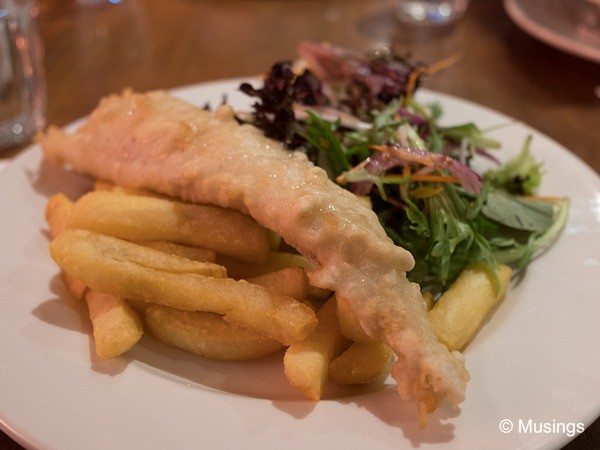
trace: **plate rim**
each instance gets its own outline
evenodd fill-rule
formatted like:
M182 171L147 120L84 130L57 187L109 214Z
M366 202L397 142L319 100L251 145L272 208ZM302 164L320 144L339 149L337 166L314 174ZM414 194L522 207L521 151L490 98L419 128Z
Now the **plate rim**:
M185 91L212 87L216 85L225 84L232 85L240 80L248 80L253 78L245 77L208 81L167 90L176 95ZM24 446L31 445L37 446L35 436L26 438L11 427L9 423L4 420L5 414L0 411L0 426L7 435ZM493 114L509 118L506 114L468 100L448 94L434 91L427 89L421 89L429 95L442 97L468 105L473 108L485 109ZM570 158L574 158L594 176L596 183L600 183L600 176L577 155L570 151L561 144L545 134L537 130L522 122L517 122L524 126L535 131L549 140L561 150L566 152ZM9 165L11 166L22 158L31 157L34 149L39 147L35 144L30 146ZM587 426L592 423L600 414L600 405L597 405L595 413L590 411ZM552 442L545 442L544 445L548 443L559 444L563 444L569 441L563 439L557 438ZM83 118L74 121L66 127L73 126L83 120ZM5 170L9 170L9 166Z
M525 13L520 5L525 0L503 0L504 8L510 19L523 30L540 41L545 43L564 52L580 57L592 62L600 63L600 48L594 46L578 39L567 37L555 32L551 29L536 21Z

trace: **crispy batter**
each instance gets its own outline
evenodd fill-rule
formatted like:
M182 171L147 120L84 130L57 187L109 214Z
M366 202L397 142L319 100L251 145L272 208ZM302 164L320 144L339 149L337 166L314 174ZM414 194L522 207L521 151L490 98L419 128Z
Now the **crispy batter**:
M39 139L47 158L70 163L78 171L128 187L147 189L195 202L212 204L237 209L250 215L264 226L278 233L317 267L308 274L312 285L335 291L349 302L366 333L389 344L398 358L392 372L402 398L409 401L418 400L421 419L447 398L455 406L464 399L468 375L460 353L451 353L437 340L426 313L426 307L418 287L407 280L405 273L413 267L415 261L408 252L394 245L381 227L375 214L348 192L331 182L323 170L312 165L302 153L285 151L280 144L264 137L258 129L236 123L231 108L224 106L214 113L197 108L162 91L145 94L126 93L105 98L85 124L71 135L52 127Z

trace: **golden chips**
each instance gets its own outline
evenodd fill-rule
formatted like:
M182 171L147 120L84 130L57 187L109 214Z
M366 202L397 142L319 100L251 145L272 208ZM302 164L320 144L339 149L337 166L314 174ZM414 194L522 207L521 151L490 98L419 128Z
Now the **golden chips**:
M269 249L269 238L266 230L249 217L236 211L208 205L190 204L164 198L142 195L129 195L116 191L97 191L86 194L76 202L69 220L69 227L85 229L129 240L151 241L162 240L208 249L243 261L256 262L266 261Z
M500 285L499 287L493 275L483 264L476 264L465 269L458 278L450 287L437 301L434 306L428 313L429 318L433 325L438 339L448 347L450 351L463 349L471 340L491 310L504 296L510 281L511 270L508 266L502 265L497 267L496 271Z
M154 303L190 311L202 311L223 314L228 321L264 334L285 344L289 344L304 338L317 325L313 310L293 298L270 291L263 287L225 277L225 269L215 264L192 261L119 239L84 230L67 230L57 236L50 246L50 253L60 267L70 275L95 290L126 298Z
M50 245L50 253L62 270L65 283L75 298L87 301L97 354L104 358L120 355L136 345L146 328L158 340L205 358L226 361L243 361L262 357L288 346L282 361L286 378L310 400L319 400L328 381L343 385L356 385L369 383L385 375L394 355L386 345L366 335L348 303L330 292L310 285L307 274L314 266L301 255L280 250L278 237L241 213L212 206L188 204L151 193L122 188L104 183L97 183L97 191L87 194L74 203L62 194L51 196L46 209L46 217L53 240ZM503 296L510 279L510 268L498 267L499 287L483 266L473 266L464 272L450 289L436 301L428 299L429 316L440 340L452 350L463 348L471 339L491 309Z
M235 361L244 361L262 357L283 348L282 344L263 335L229 323L218 314L210 313L185 311L174 308L153 305L146 309L146 323L151 334L160 341L203 357L216 360Z

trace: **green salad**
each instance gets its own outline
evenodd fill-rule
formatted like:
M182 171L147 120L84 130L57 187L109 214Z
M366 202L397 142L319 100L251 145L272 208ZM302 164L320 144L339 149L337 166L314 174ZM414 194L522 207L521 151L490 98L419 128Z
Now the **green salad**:
M414 96L425 76L433 70L431 66L410 63L398 55L385 51L360 56L346 49L305 42L298 46L299 61L278 62L270 70L259 88L247 83L240 85L241 91L255 99L251 116L240 120L251 123L292 150L305 152L312 161L326 170L332 180L368 200L390 238L413 254L417 266L406 275L424 289L436 295L446 290L464 269L471 264L484 263L494 273L499 264L509 265L517 273L558 236L567 219L568 201L563 198L543 198L536 195L543 173L542 164L534 159L530 150L531 138L525 140L517 156L501 164L494 154L502 146L472 122L441 127L442 107L438 104L420 104ZM480 174L473 169L473 163L482 158L494 167Z

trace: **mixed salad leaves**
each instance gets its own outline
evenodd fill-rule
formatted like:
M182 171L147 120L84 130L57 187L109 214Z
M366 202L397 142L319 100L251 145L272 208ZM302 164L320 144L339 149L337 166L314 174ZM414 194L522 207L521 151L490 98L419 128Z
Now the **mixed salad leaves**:
M415 258L416 266L407 276L435 295L444 291L468 265L484 262L494 274L498 264L509 264L517 271L525 267L538 252L549 245L558 236L566 221L569 201L561 198L542 198L535 195L543 174L542 165L534 159L530 150L531 138L526 139L518 155L502 165L493 154L501 145L473 123L441 126L442 109L439 104L420 104L414 96L424 76L435 70L435 66L415 65L387 50L360 56L346 49L305 42L298 46L299 61L279 62L272 67L259 89L246 82L240 86L241 91L256 99L251 117L240 120L249 122L263 130L265 134L282 142L290 149L305 152L312 161L326 170L331 179L358 195L368 198L383 227L394 242L410 251ZM496 167L479 174L473 168L473 162L480 158L490 160Z

